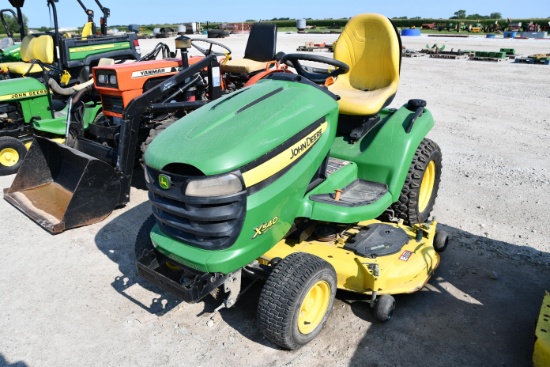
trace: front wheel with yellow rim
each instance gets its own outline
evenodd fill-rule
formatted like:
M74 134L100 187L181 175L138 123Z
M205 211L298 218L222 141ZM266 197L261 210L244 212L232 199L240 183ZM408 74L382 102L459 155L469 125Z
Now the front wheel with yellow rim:
M442 154L440 148L436 143L429 139L425 138L420 144L416 151L411 164L403 187L398 201L392 204L391 208L395 217L404 220L405 224L412 225L425 222L429 217L433 208L438 192L442 167Z
M10 175L16 173L20 166L22 161L25 156L27 151L24 144L19 139L12 137L5 136L0 138L0 176Z
M291 254L277 264L268 278L261 292L258 308L258 324L264 335L272 342L286 349L297 349L306 344L317 336L322 329L332 308L336 292L336 274L334 269L328 262L314 255L299 252Z

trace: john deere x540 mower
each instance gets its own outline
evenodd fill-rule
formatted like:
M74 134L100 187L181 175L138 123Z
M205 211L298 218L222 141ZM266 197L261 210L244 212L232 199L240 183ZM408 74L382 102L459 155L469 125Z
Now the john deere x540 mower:
M365 295L378 319L384 321L391 317L395 304L392 294L416 292L425 285L440 262L439 254L447 245L447 235L437 230L437 222L429 219L439 187L442 155L438 145L425 137L435 123L424 101L412 100L397 109L387 107L396 94L400 71L400 40L394 26L386 17L376 14L362 14L350 19L338 40L333 59L296 54L285 55L281 60L295 67L298 74L272 73L265 79L204 106L170 126L153 141L145 155L146 177L153 214L141 227L135 244L138 271L141 276L189 302L196 302L212 292L221 292L225 299L221 306L230 307L238 300L243 275L265 280L259 302L257 321L265 337L284 348L296 349L313 339L321 330L330 312L337 288ZM329 74L300 65L307 58L325 62L334 68L329 88L317 84Z

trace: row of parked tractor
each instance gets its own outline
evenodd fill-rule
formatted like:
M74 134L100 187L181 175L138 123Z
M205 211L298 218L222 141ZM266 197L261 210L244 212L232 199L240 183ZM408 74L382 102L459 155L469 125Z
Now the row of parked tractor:
M380 321L390 320L396 304L393 295L419 291L432 276L449 239L431 216L441 177L442 159L440 147L426 136L435 122L424 100L409 100L397 108L388 108L397 91L401 66L401 40L394 26L386 17L376 14L361 14L351 18L334 47L334 58L309 54L277 52L277 26L263 22L252 25L243 58L232 58L230 49L220 43L201 38L177 37L174 50L162 42L151 52L142 56L134 34L111 36L92 32L67 39L58 33L55 0L47 0L55 21L54 33L23 35L20 47L21 60L0 63L0 175L15 174L12 185L4 190L4 198L51 234L101 221L129 201L134 171L144 174L153 213L136 232L136 265L140 276L191 303L215 293L221 299L220 307L233 307L250 280L263 282L258 309L259 327L268 339L286 349L296 349L312 340L324 327L338 288L362 294ZM21 20L23 1L10 0ZM201 56L188 56L191 48L199 49ZM327 68L312 67L310 62L327 64ZM371 33L380 40L367 45Z

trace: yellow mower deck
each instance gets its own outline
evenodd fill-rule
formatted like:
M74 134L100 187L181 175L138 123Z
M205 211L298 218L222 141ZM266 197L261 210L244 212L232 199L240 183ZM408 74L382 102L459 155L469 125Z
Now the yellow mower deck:
M360 228L382 222L375 220L369 220L354 225L339 235L338 239L328 242L286 239L281 241L258 260L266 265L272 258L284 258L294 252L303 252L312 254L325 260L333 266L337 275L337 287L341 289L370 295L374 292L380 295L385 294L393 294L412 293L421 289L427 282L439 264L441 258L433 246L437 223L433 221L420 227L424 236L417 242L416 229L400 224L384 223L404 230L411 239L397 252L392 254L370 258L357 255L353 251L345 249L344 246L349 239L359 232Z
M550 293L546 292L541 309L536 328L536 341L534 346L533 361L533 365L536 367L550 366Z

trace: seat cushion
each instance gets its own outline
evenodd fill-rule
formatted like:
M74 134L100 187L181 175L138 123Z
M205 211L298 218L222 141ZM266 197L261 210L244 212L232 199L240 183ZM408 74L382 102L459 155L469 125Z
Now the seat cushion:
M329 86L329 90L340 97L339 104L339 110L341 114L350 115L368 116L377 114L381 109L390 103L395 95L397 88L396 82L382 88L371 90L362 91L351 86L348 79L339 79L333 85Z
M249 73L265 70L267 66L267 63L243 58L244 59L232 59L221 65L221 71L226 72L240 74L251 74Z
M38 64L34 64L29 72L29 68L31 67L31 62L13 62L11 63L4 63L8 64L6 68L10 73L22 75L37 73L42 72L43 68ZM4 70L4 64L2 66L2 70Z

